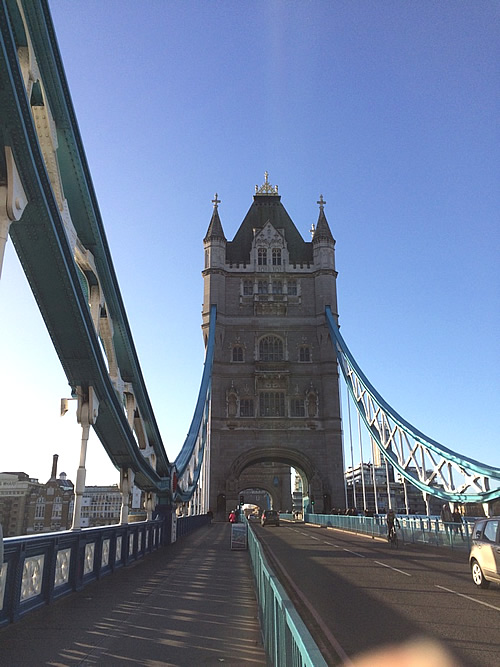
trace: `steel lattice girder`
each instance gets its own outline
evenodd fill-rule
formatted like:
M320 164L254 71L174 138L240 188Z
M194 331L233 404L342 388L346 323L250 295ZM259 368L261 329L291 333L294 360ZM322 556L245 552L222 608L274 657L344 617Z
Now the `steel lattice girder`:
M490 480L500 481L500 469L486 465L452 451L439 443L426 436L406 421L380 396L361 371L347 347L341 335L329 307L326 307L326 318L341 370L357 409L371 436L390 464L407 480L425 494L430 494L451 502L478 502L485 503L500 497L500 488L490 489Z

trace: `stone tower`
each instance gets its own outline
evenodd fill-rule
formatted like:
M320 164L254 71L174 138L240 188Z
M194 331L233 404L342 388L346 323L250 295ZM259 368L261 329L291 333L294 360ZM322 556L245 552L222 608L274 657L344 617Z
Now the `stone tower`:
M314 501L314 512L345 506L342 441L338 369L334 350L325 321L325 305L337 314L335 257L335 242L325 216L323 196L319 201L319 215L312 241L305 242L281 202L277 186L270 185L266 172L264 185L256 186L252 204L232 241L226 239L219 215L217 194L213 201L213 213L204 242L205 249L203 326L206 337L210 305L217 305L217 323L212 379L210 430L210 507L221 518L236 504L244 488L258 487L270 493L274 508L284 510L291 507L289 468L294 467L302 477L304 494Z

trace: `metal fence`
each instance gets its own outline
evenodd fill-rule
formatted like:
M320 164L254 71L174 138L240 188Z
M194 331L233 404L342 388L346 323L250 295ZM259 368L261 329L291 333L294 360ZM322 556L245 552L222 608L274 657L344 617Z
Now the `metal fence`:
M89 583L112 573L116 570L144 557L156 550L171 543L172 535L172 516L168 514L156 520L71 531L7 538L3 540L4 554L3 565L0 561L0 627L16 621L25 614L74 591L81 590ZM181 537L209 521L206 515L179 518L176 523L176 536Z
M278 580L271 570L251 527L248 524L248 544L255 581L264 645L269 662L275 667L326 667L327 665L310 634Z
M397 518L400 524L399 533L403 542L436 546L454 549L469 550L471 545L472 533L475 518L471 517L464 518L463 523L445 523L437 516L414 516L398 515ZM304 522L333 527L351 532L369 535L373 537L385 538L387 534L387 526L385 514L373 517L344 515L304 514ZM294 520L294 516L290 514L279 514L284 519Z

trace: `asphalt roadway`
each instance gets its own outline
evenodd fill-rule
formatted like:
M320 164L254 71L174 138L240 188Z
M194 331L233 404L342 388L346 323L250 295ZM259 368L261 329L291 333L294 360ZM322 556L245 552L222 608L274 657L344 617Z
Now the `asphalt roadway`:
M500 587L492 584L489 590L479 590L472 584L465 554L440 549L399 545L399 550L392 550L387 543L333 529L283 521L280 527L252 524L275 571L324 655L328 665L353 665L357 667L491 667L500 667ZM21 619L0 631L0 665L5 667L68 666L100 666L195 667L200 665L266 666L248 552L230 550L230 524L217 523L199 530L133 564ZM386 652L379 660L372 651L388 646L399 647L418 637L434 639L449 652L448 661L439 656L418 661L400 655L389 661ZM359 656L370 650L367 662Z
M396 646L417 638L436 640L449 654L450 664L466 667L500 667L500 587L492 583L488 590L477 589L472 582L465 552L458 553L444 548L430 548L423 546L399 545L398 549L392 549L387 542L319 526L282 521L280 527L252 524L271 562L329 665L348 663L361 653L389 645ZM411 662L412 667L428 667L429 662ZM372 658L367 664L376 664Z
M0 630L0 663L1 667L72 666L100 665L104 667L141 666L194 667L199 665L264 666L266 662L262 641L249 556L247 551L230 551L230 527L228 523L218 523L199 529L195 532L131 565L39 610Z

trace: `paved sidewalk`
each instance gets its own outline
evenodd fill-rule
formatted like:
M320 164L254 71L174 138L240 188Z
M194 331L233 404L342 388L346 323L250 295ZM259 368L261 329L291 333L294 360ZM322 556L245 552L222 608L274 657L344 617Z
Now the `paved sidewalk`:
M87 586L82 590L30 614L0 631L0 664L10 667L97 665L109 667L129 665L195 667L199 665L267 665L262 643L249 556L247 551L230 551L230 524L216 523L202 528L130 566Z

